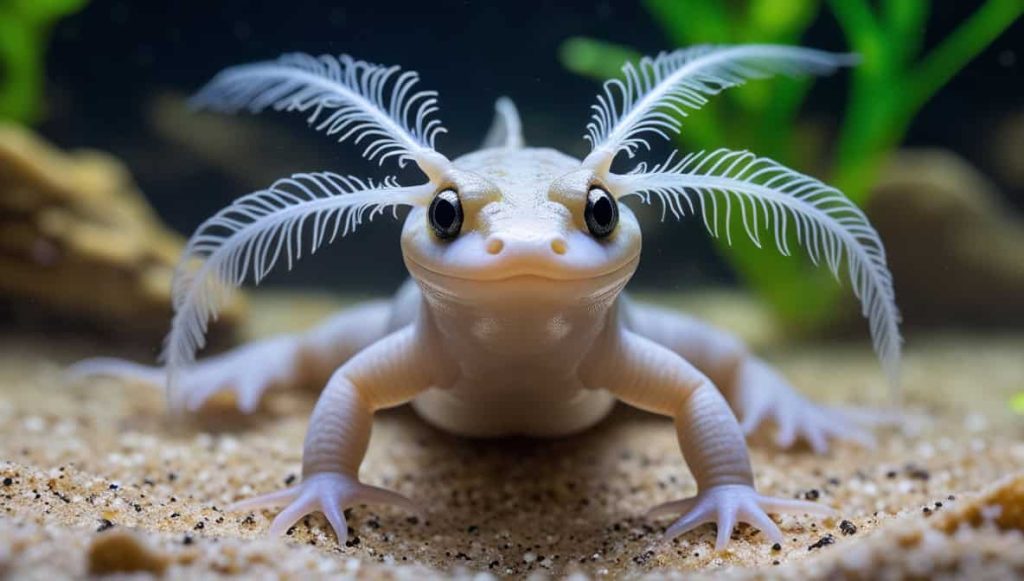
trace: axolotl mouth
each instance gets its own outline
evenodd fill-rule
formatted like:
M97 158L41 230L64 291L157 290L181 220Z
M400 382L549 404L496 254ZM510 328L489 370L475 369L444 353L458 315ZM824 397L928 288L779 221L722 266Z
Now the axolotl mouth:
M535 267L512 270L508 269L462 273L452 273L429 268L408 257L405 260L408 271L424 291L435 296L445 296L460 303L500 300L521 296L539 300L545 297L551 301L562 303L568 301L584 304L615 296L625 287L639 263L639 253L626 262L601 270L584 273L553 269L541 270Z
M583 282L590 281L598 283L606 279L629 278L639 263L639 252L625 261L599 268L568 268L555 264L539 264L535 262L505 263L474 269L450 269L432 268L408 256L404 260L410 273L417 279L431 279L441 283L448 281L487 283L540 282Z

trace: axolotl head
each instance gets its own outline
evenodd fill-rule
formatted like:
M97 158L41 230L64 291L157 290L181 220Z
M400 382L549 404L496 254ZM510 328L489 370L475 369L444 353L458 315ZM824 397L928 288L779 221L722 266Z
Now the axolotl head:
M555 294L567 300L618 293L636 270L641 247L641 230L633 213L618 201L592 170L582 166L580 161L551 149L497 149L483 150L455 160L441 181L430 204L413 208L406 220L402 237L403 254L407 268L420 285L437 292L467 297L511 297L525 293Z

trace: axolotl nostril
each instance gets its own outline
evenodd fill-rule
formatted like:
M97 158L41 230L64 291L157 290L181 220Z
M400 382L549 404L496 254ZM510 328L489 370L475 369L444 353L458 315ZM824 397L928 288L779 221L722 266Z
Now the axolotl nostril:
M679 118L725 88L774 74L830 73L853 58L797 47L762 45L681 49L625 66L622 79L606 83L586 132L593 149L582 161L551 149L525 147L519 116L509 99L498 100L496 119L480 150L451 161L433 147L441 131L435 92L417 90L418 75L343 57L296 55L221 71L194 99L195 106L227 112L269 109L304 112L310 125L340 140L355 141L370 161L414 163L427 179L421 184L377 183L330 173L300 173L243 197L202 224L189 242L174 285L174 317L161 368L107 359L84 361L74 371L134 376L166 384L170 408L195 410L217 391L235 391L242 412L254 411L267 387L315 380L325 384L311 417L304 446L301 484L236 504L237 509L284 505L270 529L280 534L309 512L322 511L343 543L348 532L343 510L356 503L393 503L415 508L406 497L358 481L375 410L409 403L430 423L466 436L563 436L600 422L617 400L673 419L681 449L698 485L697 496L656 507L651 514L682 515L667 531L669 538L710 522L718 524L717 547L724 547L738 521L758 527L772 543L783 539L769 512L829 513L825 505L761 495L756 491L744 435L769 420L777 426L777 443L786 448L800 438L820 453L834 440L871 441L870 433L857 417L811 403L731 335L678 312L630 300L623 291L641 259L641 225L625 202L658 200L672 216L698 215L711 233L729 235L730 216L740 216L744 232L758 244L767 237L785 254L797 239L814 261L848 275L869 321L876 350L894 382L900 355L899 319L882 243L862 212L833 187L748 152L723 150L674 155L659 165L638 164L626 174L611 171L613 159L646 149L648 137L667 137L681 129ZM302 335L271 338L195 363L208 323L236 287L248 280L259 282L276 264L291 263L344 236L368 219L401 206L409 207L401 237L402 254L411 278L393 298L347 309Z

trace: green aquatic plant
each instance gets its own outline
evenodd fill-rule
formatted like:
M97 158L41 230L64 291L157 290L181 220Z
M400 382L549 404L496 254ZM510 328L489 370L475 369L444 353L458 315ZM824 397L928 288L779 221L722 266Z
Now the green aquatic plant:
M1010 404L1011 410L1020 415L1024 415L1024 391L1018 393L1010 399Z
M54 22L64 16L74 13L85 5L88 0L0 0L0 119L29 123L38 120L42 113L42 93L45 80L44 71L45 48Z
M850 51L860 56L860 64L852 71L847 105L834 150L822 147L814 132L798 122L798 114L812 80L780 78L739 88L685 120L685 128L679 139L683 146L698 152L724 146L750 148L801 170L826 174L854 202L864 207L887 155L900 143L912 119L926 102L958 72L1024 12L1024 0L988 0L931 50L923 51L922 38L930 10L928 0L830 0L825 3L839 23ZM819 0L720 2L716 0L645 0L646 7L674 44L796 43L823 10ZM760 253L755 245L742 241L734 245L719 239L718 246L743 282L757 291L784 320L803 328L818 328L836 315L841 295L827 275L804 261L792 260L780 254ZM598 79L620 77L623 64L639 62L639 53L631 48L587 38L571 38L562 45L560 59L569 70ZM830 158L821 154L824 149L833 151Z

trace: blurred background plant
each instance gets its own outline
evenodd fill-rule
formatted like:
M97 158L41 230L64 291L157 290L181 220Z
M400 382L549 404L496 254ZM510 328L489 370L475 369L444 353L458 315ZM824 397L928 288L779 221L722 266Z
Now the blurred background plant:
M862 207L868 202L872 187L890 153L900 144L913 117L934 94L1024 12L1024 0L986 0L950 34L927 51L921 46L930 10L929 0L789 0L785 2L770 0L644 0L644 5L674 45L761 43L799 44L804 31L818 18L834 18L842 31L847 49L860 55L862 61L850 74L847 104L833 147L827 147L815 126L797 118L813 80L781 78L754 82L728 92L686 118L678 143L688 150L714 149L719 147L744 148L775 159L798 170L824 177ZM819 329L844 311L838 305L844 292L824 269L771 252L765 252L738 236L731 247L722 238L716 244L743 282L758 293L791 326L805 331ZM565 41L560 50L561 63L572 72L602 80L619 76L622 64L642 58L634 49L591 38L575 37Z
M1024 415L1024 390L1015 395L1011 401L1011 409L1019 414Z
M53 24L60 18L74 13L86 4L88 0L0 0L0 119L28 124L38 121L43 114L42 94L45 81L44 68L45 53Z

